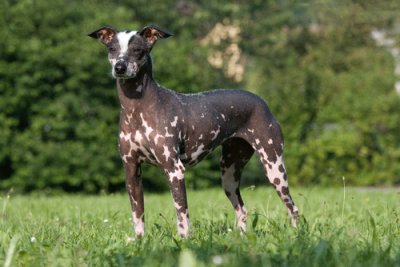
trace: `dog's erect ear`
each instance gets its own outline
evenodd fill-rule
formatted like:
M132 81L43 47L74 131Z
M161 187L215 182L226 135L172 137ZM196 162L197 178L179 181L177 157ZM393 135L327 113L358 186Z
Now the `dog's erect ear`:
M156 42L158 38L167 38L171 36L172 36L172 34L159 28L159 27L152 25L151 25L143 28L139 33L146 41L150 49L153 47Z
M91 38L99 39L102 43L106 45L109 44L115 35L116 33L116 31L110 27L103 27L93 32L88 34L88 36L93 37Z

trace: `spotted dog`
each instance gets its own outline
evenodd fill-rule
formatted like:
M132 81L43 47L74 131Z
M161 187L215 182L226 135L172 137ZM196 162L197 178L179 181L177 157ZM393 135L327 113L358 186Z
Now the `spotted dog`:
M131 204L135 235L144 236L144 204L140 169L143 162L148 162L161 168L167 176L175 205L177 217L177 229L180 236L187 237L189 233L189 215L184 178L185 166L195 165L221 144L222 154L220 163L222 176L222 185L235 210L238 228L242 232L246 231L247 213L239 189L242 170L255 151L260 158L266 175L287 208L293 225L297 223L298 211L290 195L283 157L283 138L280 127L263 100L254 94L240 90L216 90L195 94L180 94L161 86L154 81L152 74L152 63L150 52L158 39L169 38L171 34L155 26L148 26L139 31L118 31L110 27L103 27L87 35L100 40L108 49L108 58L112 66L112 75L116 80L119 99L121 104L119 145L126 176L126 184Z

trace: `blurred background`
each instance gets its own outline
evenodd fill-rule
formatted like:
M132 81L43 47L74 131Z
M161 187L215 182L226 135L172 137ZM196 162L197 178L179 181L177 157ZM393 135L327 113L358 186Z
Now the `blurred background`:
M137 30L148 24L155 24L175 34L171 39L159 41L152 52L155 78L160 84L180 92L191 93L217 88L243 88L259 95L266 101L281 125L285 136L285 157L291 186L342 186L342 176L350 186L394 186L400 184L400 1L347 0L302 1L268 0L243 1L135 0L127 1L3 0L0 4L0 191L12 190L19 192L82 192L86 193L113 192L124 189L123 170L117 147L119 105L114 81L111 77L106 48L85 34L105 25L111 25L115 28ZM195 167L187 169L187 188L198 189L220 185L219 150ZM167 189L166 178L155 167L145 166L143 173L145 191L162 191ZM267 184L255 155L245 170L243 182L245 186Z

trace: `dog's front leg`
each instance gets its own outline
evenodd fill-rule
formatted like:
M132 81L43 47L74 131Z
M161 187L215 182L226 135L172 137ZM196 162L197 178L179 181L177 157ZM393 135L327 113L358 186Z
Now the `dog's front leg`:
M177 228L178 232L181 237L185 238L189 236L189 217L187 201L185 184L184 177L184 173L185 169L182 163L179 159L176 159L172 165L164 170L168 178L170 188L173 198L176 210L177 218Z
M125 172L126 178L126 185L132 209L132 218L134 225L134 230L137 237L142 237L144 234L144 206L143 191L142 186L140 164L138 163L124 163Z

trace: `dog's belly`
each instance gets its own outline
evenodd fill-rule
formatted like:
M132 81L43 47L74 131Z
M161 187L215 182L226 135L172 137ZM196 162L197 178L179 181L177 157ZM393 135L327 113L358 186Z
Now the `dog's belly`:
M210 146L206 147L205 146L204 144L199 144L199 145L188 150L183 153L180 154L180 159L184 165L187 165L192 166L198 163L213 151L217 145L217 144L211 147Z
M204 127L204 125L193 126L194 131L189 132L191 133L182 137L179 156L181 161L186 165L195 165L203 159L208 155L217 147L227 139L235 134L231 129L227 129L226 125L223 124L213 125L213 127Z
M199 152L199 154L193 157L188 157L187 154L184 154L180 155L180 158L183 164L185 165L192 166L197 164L198 163L212 152L213 151L206 150L205 151Z

